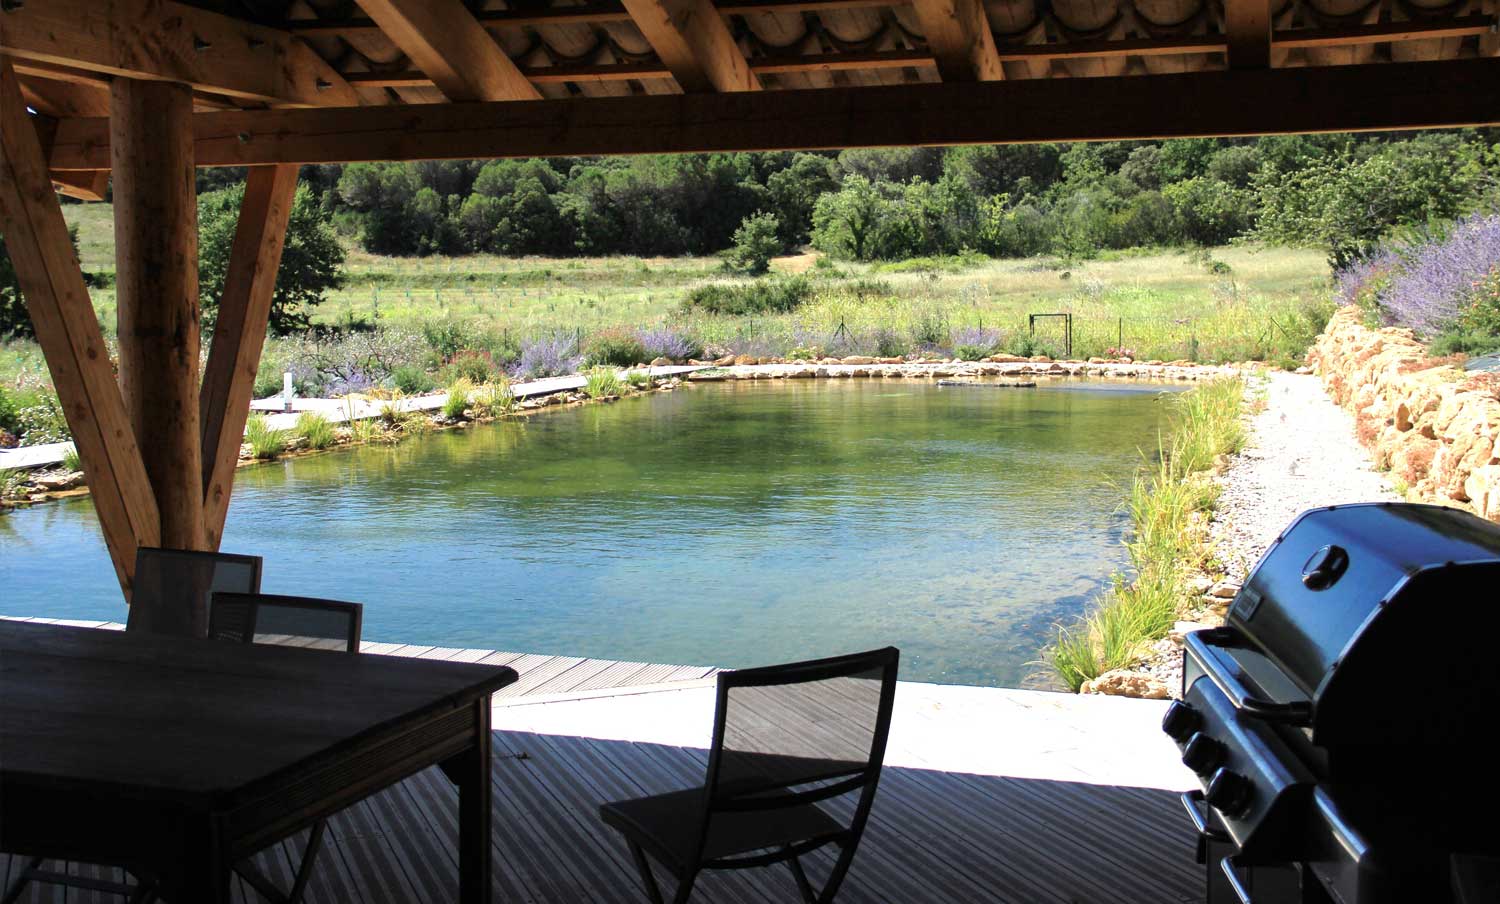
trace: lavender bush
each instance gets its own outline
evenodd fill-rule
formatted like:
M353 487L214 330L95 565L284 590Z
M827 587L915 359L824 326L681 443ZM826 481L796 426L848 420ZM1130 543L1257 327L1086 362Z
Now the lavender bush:
M964 360L976 360L987 357L995 352L1003 340L1003 333L999 329L983 327L964 327L952 333L953 352L955 356Z
M523 343L520 359L516 367L517 376L534 379L572 374L577 371L582 362L582 357L578 351L575 337L570 334L558 334L548 337L543 337Z
M663 326L655 328L637 330L636 337L645 351L647 360L663 357L677 361L700 357L703 353L703 344L690 334L669 326Z
M1422 336L1431 338L1454 326L1463 310L1470 304L1476 287L1500 260L1500 214L1470 216L1458 221L1441 237L1426 232L1416 238L1389 243L1380 253L1340 273L1338 280L1339 301L1358 304L1377 314L1384 324L1409 327Z

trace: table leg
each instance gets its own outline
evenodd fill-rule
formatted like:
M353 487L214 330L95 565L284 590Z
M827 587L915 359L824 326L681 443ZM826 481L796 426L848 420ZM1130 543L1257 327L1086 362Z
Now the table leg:
M458 786L460 799L459 818L460 837L459 842L460 900L466 904L490 904L492 872L491 831L491 811L492 799L491 766L490 702L487 695L475 703L476 741L474 746L444 763L444 771Z

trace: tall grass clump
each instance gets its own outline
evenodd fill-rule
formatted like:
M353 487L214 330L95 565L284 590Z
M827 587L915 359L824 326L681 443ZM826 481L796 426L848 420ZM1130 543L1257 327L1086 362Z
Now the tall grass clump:
M333 445L336 441L335 426L322 414L310 410L299 415L295 429L296 433L307 448L314 450L323 450Z
M470 395L469 400L470 410L476 418L496 418L509 413L515 408L516 399L507 380L501 378L476 387Z
M81 457L76 448L70 447L63 452L62 465L65 470L69 472L83 471Z
M1098 600L1093 610L1070 624L1056 626L1053 642L1043 653L1044 664L1069 688L1077 692L1083 682L1132 663L1149 643L1165 635L1191 602L1186 579L1204 564L1203 539L1207 514L1216 502L1217 490L1210 471L1218 457L1241 450L1246 437L1241 411L1244 399L1244 381L1236 377L1211 381L1175 397L1169 434L1162 439L1154 462L1141 468L1132 480L1123 506L1131 518L1131 531L1126 543L1131 575L1114 574L1111 588Z
M444 417L450 421L459 421L464 419L466 411L469 409L474 387L468 379L460 379L449 385L447 389L447 396L441 409Z
M287 431L270 427L265 415L253 415L248 419L246 431L246 440L249 444L254 458L264 460L274 459L286 451L288 444Z
M582 392L592 399L598 399L622 395L625 385L621 380L615 368L606 366L591 368L585 375L586 382Z

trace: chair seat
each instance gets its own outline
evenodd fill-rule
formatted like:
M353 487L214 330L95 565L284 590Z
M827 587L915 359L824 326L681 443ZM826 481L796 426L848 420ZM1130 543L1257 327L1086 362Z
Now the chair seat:
M679 879L688 872L701 826L695 815L702 812L703 788L693 788L653 796L607 803L600 807L601 818L649 851ZM713 860L786 845L815 838L829 838L845 833L846 829L815 804L767 810L716 812L710 822L710 831L702 855L702 860Z

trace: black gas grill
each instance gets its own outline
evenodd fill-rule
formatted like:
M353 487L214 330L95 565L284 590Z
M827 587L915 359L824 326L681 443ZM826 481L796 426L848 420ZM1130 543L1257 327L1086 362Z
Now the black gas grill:
M1437 902L1500 901L1500 890L1485 885L1500 854L1500 783L1495 780L1500 731L1500 527L1461 511L1426 505L1366 504L1314 509L1298 517L1266 552L1233 602L1224 626L1186 636L1182 700L1169 707L1162 724L1203 786L1183 799L1200 835L1200 859L1208 865L1211 902Z

